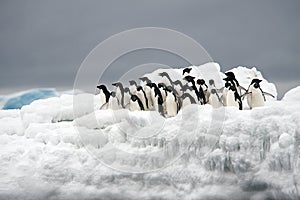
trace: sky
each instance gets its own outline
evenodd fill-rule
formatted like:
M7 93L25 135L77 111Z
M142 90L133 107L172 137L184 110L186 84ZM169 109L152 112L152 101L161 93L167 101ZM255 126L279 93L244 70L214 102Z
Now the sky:
M0 94L6 94L37 87L53 87L63 90L72 88L77 71L83 61L90 51L101 42L113 35L126 30L141 27L162 27L179 31L191 37L201 44L215 61L220 63L222 72L240 65L249 67L256 66L270 82L276 83L280 98L288 90L300 84L300 63L299 59L300 53L300 11L300 1L296 0L264 0L244 1L236 0L182 1L178 0L150 1L141 0L131 1L53 0L49 1L31 0L24 1L10 0L0 0ZM117 69L129 67L149 62L166 64L177 67L185 65L185 62L175 57L156 51L142 51L132 55L124 56L115 63L114 71L106 76L106 80L113 80L120 76Z

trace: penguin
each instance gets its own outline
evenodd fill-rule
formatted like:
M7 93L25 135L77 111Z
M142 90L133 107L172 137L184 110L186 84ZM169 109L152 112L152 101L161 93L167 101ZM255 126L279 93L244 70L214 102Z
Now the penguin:
M117 97L115 92L111 92L110 95L110 97L108 103L108 108L114 110L120 109L120 106L119 101Z
M147 109L149 108L147 95L146 95L145 91L144 91L142 86L138 86L137 89L136 95L137 95L143 104L144 108Z
M198 90L201 95L202 96L204 97L202 98L203 100L202 104L206 104L208 100L208 88L207 84L206 84L204 79L198 79L197 82L198 86L199 84L199 88Z
M183 83L179 80L177 80L173 82L173 87L179 95L183 95L182 94Z
M173 86L173 82L168 73L166 72L161 72L163 73L159 73L159 77L160 76L163 78L162 83L163 83L167 86Z
M196 93L198 102L200 102L201 105L205 104L206 101L204 93L201 86L200 88L199 86L200 92L197 88L195 84L195 80L194 82L195 77L191 76L186 76L185 79L186 80L193 85L192 86L192 87L195 92Z
M168 117L173 117L177 115L179 109L178 106L179 106L177 101L177 97L176 96L170 88L166 88L165 91L166 89L166 103L165 101L166 109L166 113Z
M144 84L142 86L144 91L146 95L146 99L148 100L148 104L147 109L150 110L153 108L153 104L151 96L151 87L148 86L147 83L151 83L151 80L146 77L141 77L143 78L139 78L140 80L144 82Z
M227 81L234 85L236 88L239 95L241 96L241 90L242 88L245 92L246 90L246 89L240 85L236 78L234 73L230 71L228 72L225 73L225 74L227 77L222 80L225 80L227 83Z
M218 108L222 106L223 104L221 99L218 94L216 89L211 89L210 95L208 101L210 105L214 108Z
M166 97L166 90L165 90L167 86L163 83L158 83L157 85L160 91L162 96L162 100L165 101Z
M246 94L247 98L247 102L250 108L251 109L256 107L260 107L264 106L264 102L266 101L265 95L269 95L273 97L274 99L274 96L270 94L263 91L260 86L260 82L263 81L258 79L253 79L250 84L247 91L246 92L243 96L243 98Z
M148 77L144 76L145 77L140 77L139 80L143 81L145 84L148 83L152 82L151 81Z
M135 94L136 92L137 86L138 86L136 82L134 80L130 80L129 83L130 84L129 89L131 93L131 94Z
M182 75L185 75L185 73L189 74L192 69L193 68L184 68L183 71Z
M155 83L147 83L148 86L151 87L151 96L153 104L154 109L160 113L160 114L164 116L163 105L163 100L162 95L159 89Z
M182 103L181 108L183 108L188 105L193 104L197 104L195 98L190 95L192 94L187 93L183 93L180 98L181 98L181 102L182 100L181 105Z
M131 111L140 110L138 111L145 110L142 102L137 95L131 95L130 102L130 106L129 108Z
M103 105L108 103L110 97L110 93L106 87L105 85L100 85L95 88L97 88L101 91L99 93L100 97L100 101L102 105L100 106L103 107Z
M122 107L123 108L125 107L124 100L124 89L122 83L119 82L111 84L117 88L116 91L116 95L120 103L120 104Z
M123 97L124 101L124 108L128 108L127 107L130 102L130 100L131 96L130 91L128 87L125 87L124 90L124 99Z
M242 101L240 96L237 91L236 87L234 85L230 85L228 92L227 90L226 101L226 105L229 106L234 106L239 108L239 110L242 110Z
M187 85L183 85L182 92L181 96L189 96L193 98L195 102L196 105L197 103L197 96L195 92L191 86ZM186 95L183 94L188 94Z
M227 106L227 94L229 89L231 85L229 82L226 82L224 87L222 89L222 101L224 106Z

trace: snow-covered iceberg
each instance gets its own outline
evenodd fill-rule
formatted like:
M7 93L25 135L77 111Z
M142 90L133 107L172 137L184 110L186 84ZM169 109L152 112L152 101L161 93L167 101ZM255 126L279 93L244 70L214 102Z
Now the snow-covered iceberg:
M300 141L299 86L286 94L282 101L267 101L265 106L251 110L239 110L229 107L214 109L209 105L192 105L185 107L176 117L164 118L154 111L100 110L99 96L90 94L64 95L35 101L19 109L0 111L0 199L204 199L299 199L300 166L299 157ZM247 76L263 78L257 70L238 67L233 70L245 88L249 82ZM275 86L264 79L264 89L268 92L276 94ZM86 99L93 99L92 112L87 108ZM80 100L77 106L77 116L73 112L74 99ZM151 76L155 76L155 71Z

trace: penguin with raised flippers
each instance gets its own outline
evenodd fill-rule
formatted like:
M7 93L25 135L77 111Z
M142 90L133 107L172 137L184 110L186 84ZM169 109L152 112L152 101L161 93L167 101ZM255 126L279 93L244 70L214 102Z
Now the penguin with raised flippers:
M268 95L273 97L274 98L275 98L272 94L265 92L261 89L260 84L260 83L262 80L257 79L253 79L250 84L247 91L246 92L242 97L247 96L247 102L250 108L251 109L256 107L260 107L264 106L264 102L266 101L265 95Z

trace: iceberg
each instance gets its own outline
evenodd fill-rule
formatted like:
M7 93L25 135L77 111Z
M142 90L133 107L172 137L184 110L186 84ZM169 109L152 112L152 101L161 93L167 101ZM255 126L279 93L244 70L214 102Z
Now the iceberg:
M247 199L251 200L262 199L300 199L300 164L299 160L300 138L300 106L299 102L300 86L287 92L282 100L268 100L265 106L248 110L239 110L233 107L222 107L214 110L210 105L198 105L194 104L187 106L174 117L164 118L154 111L100 110L100 99L98 95L81 93L76 95L68 94L37 100L19 109L0 110L0 177L0 199L169 199ZM253 76L263 78L259 71L242 67L232 69L245 88ZM264 90L277 95L276 87L264 78ZM77 106L77 115L73 114L73 105L75 97L81 101ZM93 99L93 111L87 110L86 99ZM156 71L147 76L156 76ZM206 66L198 67L203 70ZM217 64L209 63L217 67Z

